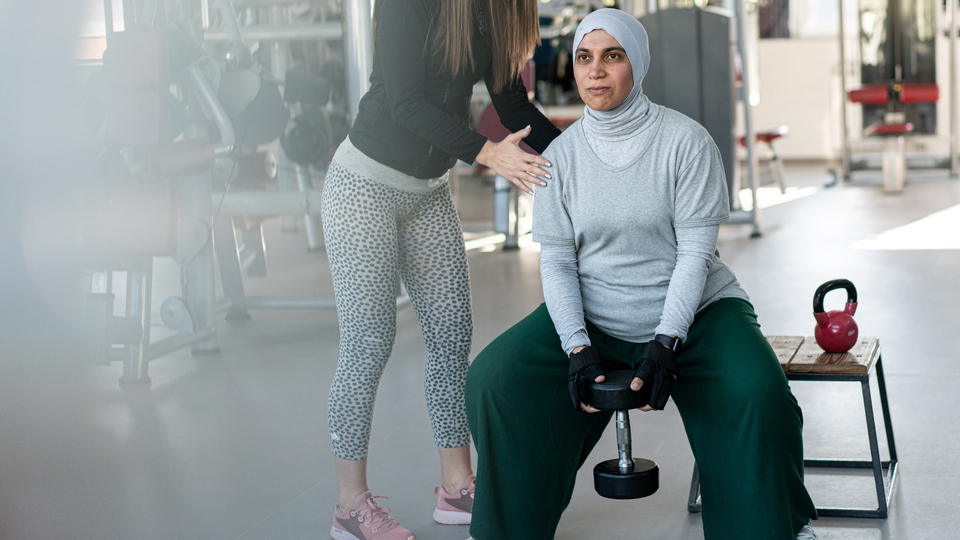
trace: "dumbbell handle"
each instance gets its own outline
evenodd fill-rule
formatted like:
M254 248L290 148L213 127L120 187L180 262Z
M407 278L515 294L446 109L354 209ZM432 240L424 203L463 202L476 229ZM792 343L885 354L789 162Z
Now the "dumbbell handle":
M621 472L626 472L632 469L634 465L634 461L632 457L632 438L628 411L619 409L616 413L616 425L617 441L619 456L618 467Z

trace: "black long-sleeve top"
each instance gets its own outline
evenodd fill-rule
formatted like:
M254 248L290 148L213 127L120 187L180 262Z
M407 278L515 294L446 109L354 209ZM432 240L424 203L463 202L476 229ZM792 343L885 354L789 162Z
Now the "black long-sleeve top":
M429 38L440 0L377 0L374 16L376 25L371 87L360 101L358 114L349 135L354 146L376 161L416 178L432 178L444 175L459 159L472 164L487 139L467 127L473 87L483 76L488 88L492 89L492 49L489 29L490 17L478 1L474 19L476 25L472 45L475 65L454 78L442 68L443 55L433 53ZM514 83L499 92L490 91L491 99L504 125L513 133L531 125L531 135L523 140L537 152L542 152L561 132L528 100L526 88L518 77Z

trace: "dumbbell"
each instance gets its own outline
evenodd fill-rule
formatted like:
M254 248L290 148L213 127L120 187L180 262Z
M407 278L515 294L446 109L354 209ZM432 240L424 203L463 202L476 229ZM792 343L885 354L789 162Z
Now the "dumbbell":
M648 405L650 397L649 384L642 387L640 391L634 391L629 387L634 377L634 372L629 370L618 370L605 373L606 380L601 383L592 382L588 387L587 394L588 403L595 408L604 411L616 411L616 428L619 459L606 460L596 465L594 469L595 490L603 497L614 499L632 499L646 497L656 492L659 487L659 467L654 461L641 458L633 458L631 454L632 448L631 432L628 410Z

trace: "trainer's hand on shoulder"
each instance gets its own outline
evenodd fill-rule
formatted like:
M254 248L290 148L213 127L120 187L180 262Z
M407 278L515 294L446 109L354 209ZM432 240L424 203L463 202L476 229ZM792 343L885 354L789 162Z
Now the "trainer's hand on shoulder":
M599 410L585 403L586 391L590 381L603 382L605 378L600 362L599 352L593 346L581 346L574 349L570 356L570 363L568 375L568 386L573 404L580 410L590 413L600 412Z
M498 175L506 179L528 193L533 194L532 185L546 186L546 181L553 177L547 170L551 165L547 160L539 156L525 152L519 145L522 139L530 134L532 128L528 126L522 130L509 135L499 143L487 141L476 158L477 162L491 169Z

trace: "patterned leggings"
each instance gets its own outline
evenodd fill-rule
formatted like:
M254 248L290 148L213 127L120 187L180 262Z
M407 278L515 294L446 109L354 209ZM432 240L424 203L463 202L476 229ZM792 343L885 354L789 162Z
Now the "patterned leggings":
M335 291L340 333L339 360L328 399L328 422L334 455L346 460L366 459L375 397L382 372L391 353L396 333L397 270L411 298L426 344L425 393L436 444L445 448L469 445L470 439L464 400L464 390L472 332L472 317L467 262L460 224L447 183L427 193L413 193L396 189L358 175L334 161L329 168L322 194L322 215L325 240Z

